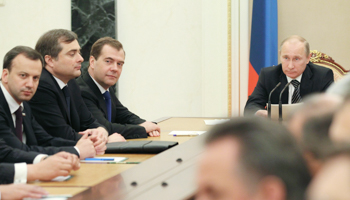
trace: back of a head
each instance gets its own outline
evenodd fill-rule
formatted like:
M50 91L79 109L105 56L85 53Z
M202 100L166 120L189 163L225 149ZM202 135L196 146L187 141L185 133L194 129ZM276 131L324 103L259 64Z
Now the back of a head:
M259 118L235 118L228 122L213 128L208 135L207 139L207 143L211 143L221 138L227 137L231 137L239 140L242 147L240 157L240 161L245 169L247 179L260 181L263 178L269 176L274 176L282 180L285 185L287 200L298 200L303 199L305 190L311 179L306 164L298 147L294 139L283 126L265 119Z

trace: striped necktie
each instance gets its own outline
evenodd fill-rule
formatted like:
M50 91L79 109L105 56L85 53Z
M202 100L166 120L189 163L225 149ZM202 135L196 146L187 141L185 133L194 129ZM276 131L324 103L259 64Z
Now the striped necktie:
M302 98L301 99L300 92L300 82L296 80L292 80L291 83L294 87L294 92L292 96L292 104L300 102Z

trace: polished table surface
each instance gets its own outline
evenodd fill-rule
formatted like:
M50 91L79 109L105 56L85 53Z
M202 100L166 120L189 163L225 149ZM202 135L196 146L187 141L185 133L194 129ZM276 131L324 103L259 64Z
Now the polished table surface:
M94 186L113 180L119 180L121 176L116 176L125 171L126 175L130 170L130 174L135 166L140 167L150 159L148 163L152 163L152 157L156 156L160 159L167 159L165 158L161 158L161 154L165 153L173 149L174 147L160 154L105 154L104 157L127 157L129 162L141 162L141 164L117 164L93 164L81 163L81 168L77 171L72 172L73 177L69 180L62 182L42 182L38 181L30 183L42 186L50 192L50 194L70 194L75 195L92 188ZM129 140L127 141L148 140L171 141L177 141L180 145L176 146L177 148L187 141L198 137L176 137L168 135L171 131L176 130L199 131L207 131L211 126L206 126L203 119L214 119L212 118L180 118L168 118L158 123L161 128L161 137L150 137L142 139L137 139ZM195 152L196 155L192 155L192 157L196 157L198 153ZM139 174L144 178L148 176ZM191 148L189 145L185 148ZM197 159L192 159L192 162ZM156 167L155 170L159 170ZM174 152L176 154L175 149Z

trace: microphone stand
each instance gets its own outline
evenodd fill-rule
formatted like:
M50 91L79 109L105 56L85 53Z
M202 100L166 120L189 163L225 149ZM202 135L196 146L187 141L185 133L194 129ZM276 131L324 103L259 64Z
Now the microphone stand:
M285 90L291 83L290 81L289 83L287 83L280 93L279 100L279 121L282 122L282 98L281 100L282 95Z
M273 89L269 94L268 101L267 112L268 110L268 118L272 119L271 118L271 96L272 94L277 88L281 83L280 81Z

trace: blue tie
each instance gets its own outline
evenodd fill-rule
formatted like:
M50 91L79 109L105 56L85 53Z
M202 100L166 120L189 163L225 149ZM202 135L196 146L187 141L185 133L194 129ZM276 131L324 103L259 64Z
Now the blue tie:
M108 119L111 123L111 113L112 115L111 110L111 99L110 94L107 90L103 95L104 96L107 110Z

